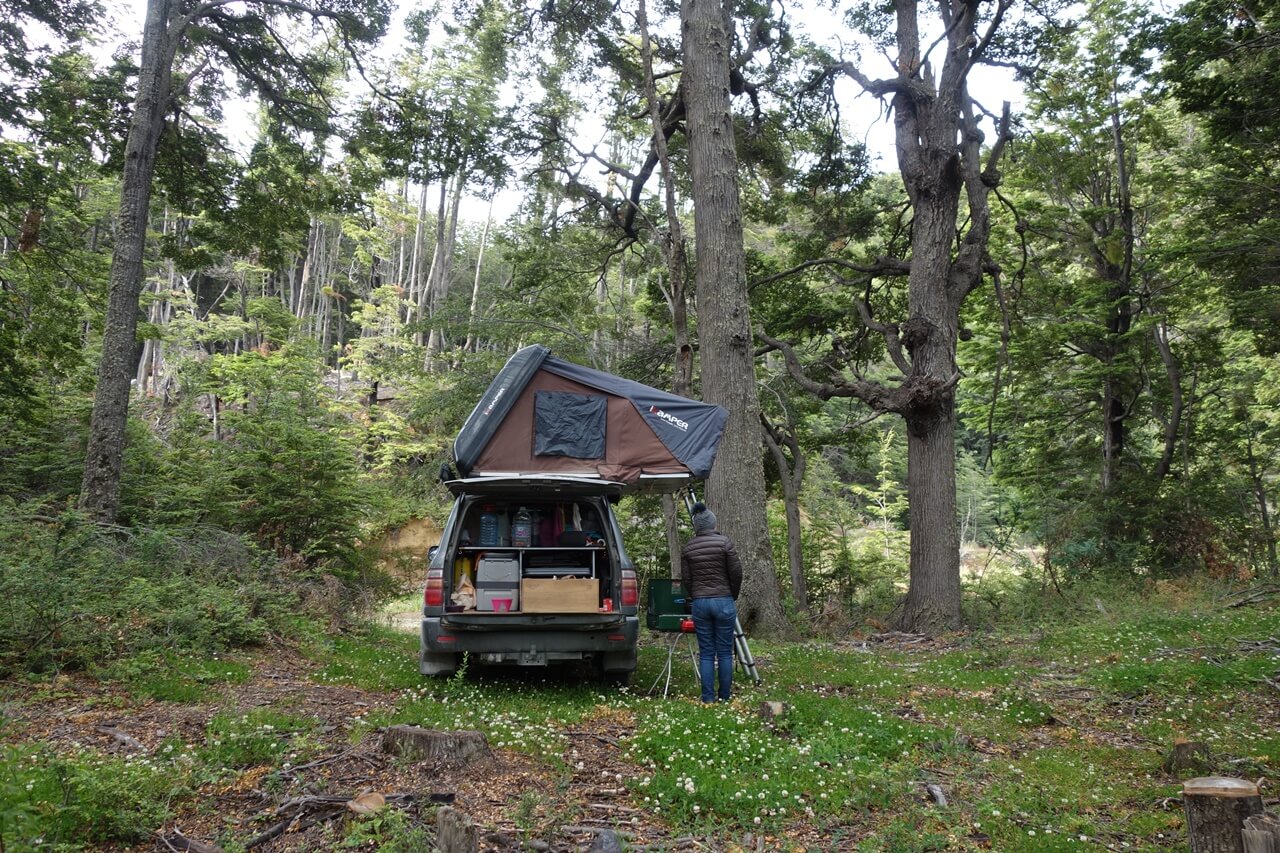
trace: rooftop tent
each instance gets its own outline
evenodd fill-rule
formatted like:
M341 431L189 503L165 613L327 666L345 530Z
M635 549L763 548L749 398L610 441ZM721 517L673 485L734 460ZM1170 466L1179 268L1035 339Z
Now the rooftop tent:
M454 457L461 477L507 474L549 473L606 478L648 490L672 491L709 474L727 418L724 408L674 395L631 380L555 358L546 347L534 344L515 353L494 379L459 432L454 444Z

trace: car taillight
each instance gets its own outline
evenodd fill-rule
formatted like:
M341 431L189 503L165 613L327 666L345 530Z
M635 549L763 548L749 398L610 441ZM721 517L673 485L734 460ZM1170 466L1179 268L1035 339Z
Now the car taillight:
M620 604L624 607L633 607L638 605L638 586L635 571L624 569L621 573L621 591Z
M444 605L443 582L443 569L436 568L428 570L424 595L424 605L428 607L439 607Z

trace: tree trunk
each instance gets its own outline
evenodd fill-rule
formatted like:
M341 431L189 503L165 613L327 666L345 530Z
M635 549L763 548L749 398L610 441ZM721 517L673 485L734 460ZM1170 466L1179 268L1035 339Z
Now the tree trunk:
M1276 538L1271 519L1266 491L1266 485L1253 448L1254 443L1253 424L1248 422L1247 427L1249 432L1246 438L1247 461L1249 466L1250 477L1254 490L1254 495L1259 507L1260 519L1267 552L1267 561L1270 574L1274 577L1280 574L1280 561L1277 557Z
M664 209L667 222L667 232L664 236L664 253L670 285L667 297L672 316L675 353L673 388L675 394L688 395L692 384L692 360L693 350L690 340L688 318L688 298L686 277L687 259L687 248L682 226L676 207L675 178L671 167L667 143L667 131L661 112L661 103L658 97L652 64L652 53L645 0L639 0L637 18L641 33L641 50L644 69L644 82L652 131L652 143L659 162L664 194Z
M1164 365L1170 388L1170 410L1165 429L1163 450L1153 476L1156 489L1170 471L1177 447L1184 407L1181 368L1169 342L1168 328L1164 318L1160 318L1155 325L1154 337Z
M398 235L395 278L394 282L398 287L403 287L408 254L407 247L407 226L406 219L408 214L409 196L409 183L406 177L402 182L398 197L398 204L396 210L392 214L395 218L395 231Z
M469 310L468 325L468 334L464 347L464 352L475 352L477 341L475 331L475 324L477 320L482 266L492 219L492 215L495 193L491 198L477 254L476 267Z
M1119 208L1118 227L1122 244L1122 257L1119 264L1110 259L1104 245L1095 246L1096 264L1100 277L1107 282L1107 336L1104 344L1103 443L1102 492L1108 491L1114 483L1118 467L1125 451L1129 412L1120 391L1121 380L1115 373L1118 357L1128 346L1126 338L1132 327L1133 316L1131 302L1133 294L1132 272L1135 243L1132 202L1128 176L1129 156L1122 129L1119 105L1113 90L1112 109L1110 117L1116 174L1115 201Z
M652 61L652 51L645 0L637 0L637 21L640 31L645 90L651 125L652 144L657 155L664 192L664 207L667 225L663 248L670 284L670 291L664 290L672 317L675 349L672 391L677 395L690 396L692 383L692 347L690 341L688 318L688 297L686 277L687 248L676 206L674 177L667 146L667 134L661 114ZM665 527L673 579L680 576L681 549L678 514L674 497L666 496L663 501Z
M664 494L662 498L663 517L670 564L670 578L677 580L681 579L682 546L679 535L679 509L674 495Z
M415 335L415 342L419 345L426 345L428 341L427 328L429 324L432 287L441 258L447 209L447 200L448 188L446 180L441 180L440 193L436 218L436 238L426 278L418 292L417 301L417 320L419 327ZM430 351L426 357L426 368L430 371Z
M910 537L910 584L900 624L905 629L932 634L958 627L960 620L959 538L955 499L955 455L953 402L949 399L934 412L908 417L908 480Z
M117 233L112 257L103 340L79 503L82 509L101 522L113 523L118 512L130 384L136 364L136 337L148 217L157 148L170 95L173 49L167 27L172 0L148 0L136 97L125 149Z
M465 176L460 172L455 180L447 214L447 221L442 207L442 220L438 227L438 248L432 268L432 274L428 292L429 305L428 314L432 319L431 330L428 342L428 360L444 348L444 327L434 320L448 297L461 199L465 183Z
M1245 780L1227 777L1207 777L1188 780L1183 783L1183 803L1187 821L1188 839L1192 853L1244 853L1242 833L1245 818L1264 813L1257 785Z
M956 162L954 121L958 108L940 93L938 100L924 108L901 95L895 98L899 137L900 168L915 209L908 291L908 319L902 328L902 340L912 358L905 385L913 391L902 411L908 434L908 484L910 536L909 589L898 624L905 630L934 633L960 626L959 532L956 511L954 388L950 381L957 371L955 358L958 330L959 296L968 290L953 290L957 264L952 255L962 181ZM904 161L902 142L904 118L921 130L922 144Z
M797 609L802 612L809 612L809 606L803 561L803 541L799 498L805 470L806 462L798 444L792 436L783 436L780 429L775 437L773 429L766 421L763 425L763 439L775 461L783 491L787 530L788 558L793 598ZM790 462L783 451L779 439L786 443L794 455L794 462Z
M683 84L688 123L689 157L694 193L697 298L704 398L725 407L730 415L708 483L707 501L719 517L721 529L735 542L745 567L739 612L743 624L762 634L782 634L789 629L781 605L779 588L769 539L759 425L760 414L746 283L742 225L736 170L737 161L729 101L729 52L732 36L725 10L718 0L683 0L681 13L684 61Z
M424 183L421 187L418 201L407 291L405 295L405 322L422 322L424 311L424 285L421 273L427 196L428 186ZM420 327L415 333L415 343L421 345L424 336Z

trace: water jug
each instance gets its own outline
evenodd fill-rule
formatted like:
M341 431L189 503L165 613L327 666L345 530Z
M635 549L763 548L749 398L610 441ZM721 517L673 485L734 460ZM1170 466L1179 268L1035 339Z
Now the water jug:
M483 508L480 518L479 541L479 546L496 546L500 545L499 536L499 526L498 517L493 506L488 505Z
M532 543L532 517L526 508L521 507L514 517L514 522L512 526L512 547L525 548L530 547Z

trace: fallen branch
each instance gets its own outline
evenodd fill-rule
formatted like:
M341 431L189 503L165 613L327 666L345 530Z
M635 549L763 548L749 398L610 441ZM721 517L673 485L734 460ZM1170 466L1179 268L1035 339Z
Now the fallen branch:
M223 853L222 848L217 845L188 838L179 830L175 828L171 834L166 835L162 832L154 833L156 840L165 849L174 853Z
M618 740L607 736L594 733L577 730L567 730L563 733L568 736L587 736L592 737L604 743L620 748L620 744Z
M612 832L621 838L626 839L635 838L634 834L608 826L593 826L576 824L574 825L566 825L559 828L560 834L584 834L588 833L599 834L607 832Z
M244 849L252 849L272 840L288 831L301 832L315 825L332 819L346 812L347 806L355 797L344 795L316 795L289 799L274 809L275 816L288 815L246 843ZM398 793L384 795L385 803L404 806L418 798L413 794ZM307 811L316 806L320 806L318 813L304 820Z
M1280 585L1263 585L1263 586L1247 589L1235 594L1238 598L1233 601L1229 601L1224 605L1230 609L1260 602L1280 595Z
M363 745L363 741L345 750L340 753L316 760L300 765L276 771L273 775L294 775L313 768L333 763L341 760L351 755L355 752Z

